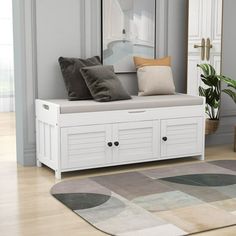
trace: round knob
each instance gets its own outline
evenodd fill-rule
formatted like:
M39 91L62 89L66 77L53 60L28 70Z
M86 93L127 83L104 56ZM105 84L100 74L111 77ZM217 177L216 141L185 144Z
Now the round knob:
M108 142L107 145L110 147L112 147L113 143L112 145L112 142Z
M117 141L115 142L114 143L115 146L119 146L119 142Z
M164 140L162 141L166 141L165 142L169 139L166 137L161 138Z

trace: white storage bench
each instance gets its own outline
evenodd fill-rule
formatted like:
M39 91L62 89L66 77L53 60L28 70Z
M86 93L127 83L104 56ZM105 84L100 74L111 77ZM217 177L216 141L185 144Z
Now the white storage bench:
M177 158L192 156L196 156L202 160L204 159L205 115L205 106L203 98L180 94L168 95L142 97L134 96L131 100L110 102L106 103L99 103L92 100L80 101L54 100L36 100L36 123L37 145L37 165L40 167L42 163L56 171L56 178L60 179L62 172L134 163Z

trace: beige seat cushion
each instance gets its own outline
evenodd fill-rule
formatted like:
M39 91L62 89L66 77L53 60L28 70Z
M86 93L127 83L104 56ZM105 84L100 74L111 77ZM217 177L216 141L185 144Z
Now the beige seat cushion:
M60 113L63 114L74 113L91 112L108 111L121 110L142 109L155 108L164 107L183 106L202 105L204 100L200 97L181 94L176 94L174 95L168 95L150 96L142 97L136 96L132 96L132 100L112 101L114 102L100 103L92 100L70 101L65 99L61 99L47 100L49 102L60 105Z
M163 95L174 94L175 92L175 86L173 80L172 70L171 67L167 66L144 66L146 67L139 68L137 72L138 82L139 92L139 96L159 95Z

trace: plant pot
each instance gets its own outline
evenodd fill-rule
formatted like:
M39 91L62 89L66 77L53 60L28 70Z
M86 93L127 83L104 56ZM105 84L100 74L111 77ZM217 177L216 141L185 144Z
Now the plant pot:
M205 134L208 135L214 134L217 130L219 126L219 120L214 120L206 119L206 123Z

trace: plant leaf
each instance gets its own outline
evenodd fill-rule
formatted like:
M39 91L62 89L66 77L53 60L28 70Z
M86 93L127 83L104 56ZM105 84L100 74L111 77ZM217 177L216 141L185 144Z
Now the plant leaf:
M220 76L220 79L224 81L227 85L227 86L235 89L236 91L236 80L234 80L230 78L224 76Z
M214 68L209 64L199 64L201 65L197 65L197 67L201 68L205 77L212 75L216 75L216 72Z
M223 92L227 94L232 98L235 103L236 103L236 93L233 91L229 89L224 89Z
M199 95L203 97L206 97L205 89L204 88L200 86L199 89Z

